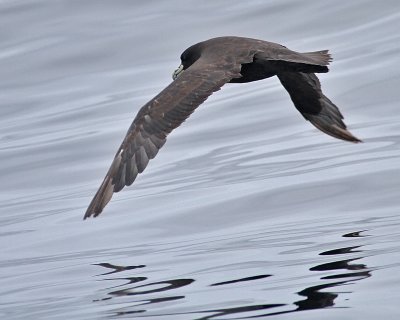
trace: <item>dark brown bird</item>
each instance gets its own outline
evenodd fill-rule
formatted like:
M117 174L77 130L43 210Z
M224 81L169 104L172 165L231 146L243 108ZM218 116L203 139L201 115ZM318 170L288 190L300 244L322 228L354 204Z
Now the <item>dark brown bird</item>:
M154 158L159 150L164 144L169 133L183 123L197 107L201 104L214 92L218 90L226 83L241 83L255 81L271 77L276 75L289 94L295 106L301 114L317 128L327 134L339 139L354 142L361 142L348 131L338 108L322 93L320 82L314 73L328 73L328 64L332 60L327 50L303 53L292 51L279 44L254 39L238 37L219 37L195 44L184 51L181 56L181 65L173 74L174 81L150 101L141 108L129 129L99 189L90 204L83 219L100 214L114 193L133 183L139 173L143 172L150 159Z

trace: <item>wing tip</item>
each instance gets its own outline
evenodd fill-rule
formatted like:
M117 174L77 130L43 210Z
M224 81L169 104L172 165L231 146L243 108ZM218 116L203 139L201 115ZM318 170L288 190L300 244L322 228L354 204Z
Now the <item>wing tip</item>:
M84 220L90 217L96 217L101 214L104 208L111 199L114 192L118 192L120 190L115 190L115 181L113 181L113 176L117 173L122 159L121 154L121 147L118 152L111 165L109 170L100 187L93 198L88 207L82 220Z
M318 129L326 134L338 139L354 143L362 143L363 141L355 136L349 131L347 129L345 125L343 123L344 127L340 127L336 124L327 123L321 119L317 117L311 117L306 120L308 120Z
M83 218L83 220L84 220L90 217L96 217L100 215L104 208L111 199L113 195L114 191L114 185L113 185L111 177L107 175L101 186L92 200L87 209Z
M102 205L100 204L102 203L97 202L97 197L95 197L92 201L85 213L83 217L83 220L85 220L88 218L94 218L101 214L106 204Z
M355 143L363 143L363 141L355 136L349 131L345 128L341 128L335 124L333 124L332 127L334 127L336 132L339 133L338 135L334 136L334 137L347 141Z
M83 217L83 220L86 220L88 218L92 218L90 217L94 218L98 216L102 211L101 209L100 211L92 210L94 209L89 207L85 213Z

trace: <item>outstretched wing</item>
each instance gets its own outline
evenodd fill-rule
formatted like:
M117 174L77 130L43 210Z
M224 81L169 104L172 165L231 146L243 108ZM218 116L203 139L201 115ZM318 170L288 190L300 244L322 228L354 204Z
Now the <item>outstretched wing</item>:
M181 125L199 105L203 103L212 93L218 90L227 82L236 77L240 77L240 61L236 62L231 61L224 63L220 62L216 65L199 59L153 99L141 108L129 129L99 189L90 204L83 219L93 216L98 216L111 198L114 192L118 192L125 186L131 185L139 174L145 169L150 159L154 158L166 141L167 135L174 129Z
M277 74L278 78L289 94L295 106L300 112L306 120L310 121L316 128L327 134L336 138L357 143L361 141L350 133L347 129L345 124L342 120L343 116L336 105L325 96L322 92L320 83L317 77L314 73L291 72L282 72Z

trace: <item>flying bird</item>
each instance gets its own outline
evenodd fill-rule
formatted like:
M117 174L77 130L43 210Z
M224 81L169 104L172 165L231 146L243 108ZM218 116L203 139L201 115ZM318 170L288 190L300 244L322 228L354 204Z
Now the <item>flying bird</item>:
M226 83L246 83L276 76L289 94L297 110L318 129L332 137L356 143L361 141L350 133L342 120L343 116L335 104L330 101L322 92L320 83L315 73L325 73L329 71L328 66L332 58L327 50L302 53L293 51L279 44L255 39L229 36L210 39L193 45L184 51L181 56L181 64L173 74L173 82L140 109L129 129L101 185L90 204L83 218L98 216L115 193L132 184L139 173L143 172L149 161L155 157L161 147L165 144L168 134L183 123L213 92L217 91Z

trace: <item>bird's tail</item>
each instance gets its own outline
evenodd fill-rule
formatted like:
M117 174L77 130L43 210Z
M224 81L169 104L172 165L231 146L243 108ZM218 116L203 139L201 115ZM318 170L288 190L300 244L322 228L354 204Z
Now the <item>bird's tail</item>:
M305 57L308 61L309 59L309 63L314 63L314 64L327 66L332 61L332 57L331 56L328 52L328 50L321 50L323 51L318 51L301 53L301 55Z

